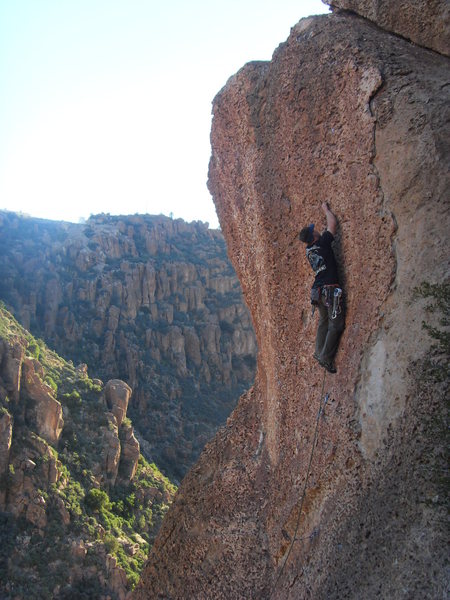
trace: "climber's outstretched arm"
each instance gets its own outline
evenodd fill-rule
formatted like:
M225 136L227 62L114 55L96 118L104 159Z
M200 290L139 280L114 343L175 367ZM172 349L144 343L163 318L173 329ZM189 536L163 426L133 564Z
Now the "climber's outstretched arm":
M334 236L335 236L337 229L337 220L335 216L330 209L327 202L323 202L322 204L322 208L325 214L327 222L327 230Z

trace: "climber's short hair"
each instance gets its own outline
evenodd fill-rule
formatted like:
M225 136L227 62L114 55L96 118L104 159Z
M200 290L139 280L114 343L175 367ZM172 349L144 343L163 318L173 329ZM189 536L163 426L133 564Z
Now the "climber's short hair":
M314 238L313 234L314 228L314 224L311 224L306 227L305 227L300 231L299 236L298 236L301 241L309 245L313 242Z

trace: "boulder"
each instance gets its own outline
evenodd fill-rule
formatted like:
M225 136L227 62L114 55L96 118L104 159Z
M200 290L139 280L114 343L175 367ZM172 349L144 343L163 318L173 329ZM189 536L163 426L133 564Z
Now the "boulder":
M117 419L117 426L120 427L123 420L126 416L129 401L132 391L130 387L125 382L115 379L107 382L105 386L105 398L108 407Z

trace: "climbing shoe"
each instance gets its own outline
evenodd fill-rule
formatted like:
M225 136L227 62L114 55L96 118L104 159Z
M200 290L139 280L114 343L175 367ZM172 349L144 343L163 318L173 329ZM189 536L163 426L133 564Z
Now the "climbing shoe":
M330 362L324 361L320 361L320 364L330 373L335 374L337 371L334 365Z
M328 371L328 372L333 374L337 372L337 371L333 364L330 362L322 360L314 351L313 358L318 361L320 365Z

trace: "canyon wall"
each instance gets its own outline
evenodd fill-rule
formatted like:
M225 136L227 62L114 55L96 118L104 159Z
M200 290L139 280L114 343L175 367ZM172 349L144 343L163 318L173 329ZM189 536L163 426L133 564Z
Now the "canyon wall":
M445 535L442 525L446 509L443 479L445 460L445 396L448 384L431 375L432 341L421 322L434 317L426 312L426 300L413 292L424 281L437 285L448 281L449 97L449 58L414 44L357 15L342 11L300 21L269 62L250 63L233 76L214 100L209 183L230 255L252 315L259 350L256 381L182 483L153 548L134 598L197 599L284 599L443 598L449 585L445 572ZM340 222L335 246L347 306L346 325L337 359L337 375L326 374L312 358L317 321L311 314L308 296L313 277L297 234L306 223L323 221L320 204L327 199ZM323 415L317 418L323 391L330 396ZM317 443L312 453L317 426Z
M124 600L136 582L144 560L159 528L162 517L173 497L175 488L154 466L147 463L140 453L140 447L127 414L128 401L132 391L126 383L116 379L103 383L88 376L86 366L77 370L21 327L9 312L0 306L0 597L33 600L75 598L108 598Z
M12 213L0 213L0 297L24 326L76 364L88 363L92 374L105 380L118 377L128 383L133 390L129 412L137 424L143 453L178 481L196 459L204 445L234 408L237 397L254 382L256 343L248 311L243 302L239 282L227 258L222 234L200 222L191 224L161 216L138 216L118 217L99 215L90 218L86 224L73 224L21 217Z

